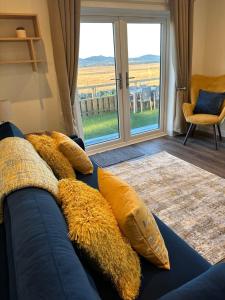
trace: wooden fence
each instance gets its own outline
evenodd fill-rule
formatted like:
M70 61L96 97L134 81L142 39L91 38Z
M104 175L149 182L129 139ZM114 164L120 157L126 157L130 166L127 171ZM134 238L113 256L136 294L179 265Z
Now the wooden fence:
M87 116L100 114L104 112L114 112L118 110L118 104L117 97L118 96L114 95L113 96L101 97L96 97L84 99L80 99L80 107L81 115L83 116ZM141 93L134 93L130 94L129 98L130 102L130 110L136 113L140 111L151 110L153 110L159 107L159 91L160 90L156 89L155 90L150 93L152 94L147 97L143 97L145 96Z
M80 107L81 115L83 116L87 116L91 115L100 114L104 112L112 112L117 111L117 97L115 96L110 96L106 97L102 97L96 98L98 97L93 98L81 99L80 102Z

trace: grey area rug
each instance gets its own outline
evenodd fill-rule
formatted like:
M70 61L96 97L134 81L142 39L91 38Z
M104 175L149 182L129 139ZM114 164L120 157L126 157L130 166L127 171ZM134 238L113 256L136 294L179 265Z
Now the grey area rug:
M137 192L152 212L153 212L199 253L212 264L217 263L225 258L225 179L222 178L193 165L165 152L161 152L156 154L131 161L122 163L108 168L106 168L119 176L133 186Z
M143 153L133 147L129 146L125 147L124 147L113 150L108 151L101 153L96 154L91 156L91 160L92 158L98 165L102 167L106 167L120 163L124 161L130 160L144 155Z

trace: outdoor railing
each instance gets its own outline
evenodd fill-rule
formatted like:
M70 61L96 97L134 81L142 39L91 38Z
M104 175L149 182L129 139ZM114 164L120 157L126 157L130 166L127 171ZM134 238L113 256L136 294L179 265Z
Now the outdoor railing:
M100 114L104 112L113 112L117 111L118 107L118 101L117 96L113 87L115 88L115 83L106 83L108 84L92 85L84 87L78 89L80 109L82 116L86 116ZM155 82L159 82L159 78L151 78L153 79L134 80L130 80L129 94L130 106L130 110L135 113L141 111L158 109L159 105L159 85L155 85Z

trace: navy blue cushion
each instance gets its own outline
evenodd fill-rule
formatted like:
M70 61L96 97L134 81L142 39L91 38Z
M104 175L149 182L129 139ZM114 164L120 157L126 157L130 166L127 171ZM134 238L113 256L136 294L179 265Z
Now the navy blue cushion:
M1 267L0 274L0 299L3 300L8 300L9 298L9 293L8 295L9 290L9 286L8 269L7 259L6 248L6 242L5 229L3 224L0 224L0 269Z
M225 99L225 93L218 93L201 90L199 91L199 95L196 106L194 110L194 114L209 114L218 115L220 114L222 105Z
M207 271L201 275L189 282L177 289L171 292L160 298L162 300L181 300L179 299L186 300L225 300L225 263L221 263L212 267Z
M5 122L5 123L0 124L0 140L1 140L8 137L19 137L24 138L24 136L21 130L14 125L14 124L9 122Z
M165 242L170 256L171 270L169 271L159 269L143 258L141 258L142 274L142 282L139 300L152 300L156 299L172 290L177 288L201 274L210 268L211 265L186 243L180 238L167 226L155 216L155 218ZM101 298L107 300L120 300L120 298L110 282L92 266L82 254L78 252L80 258L85 269L90 272L94 280ZM94 163L94 171L93 175L77 177L95 188L98 188L97 170L98 166ZM76 245L73 246L76 250Z
M25 300L47 299L50 300L81 299L85 300L100 299L93 283L89 279L87 274L83 268L68 238L66 225L63 217L52 195L42 189L32 188L27 188L14 192L8 196L5 203L5 221L10 222L10 228L11 232L6 233L11 236L11 247L7 248L7 254L13 256L13 262L15 270L15 278L18 298Z

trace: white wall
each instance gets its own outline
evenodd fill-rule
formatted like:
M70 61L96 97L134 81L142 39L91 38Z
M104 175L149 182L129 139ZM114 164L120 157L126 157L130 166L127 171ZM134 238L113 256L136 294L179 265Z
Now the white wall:
M38 14L41 34L43 41L39 46L39 51L45 58L47 63L41 64L39 68L39 72L33 72L30 64L24 65L0 65L0 99L6 98L12 101L12 109L13 111L12 120L26 133L30 132L48 130L63 130L64 126L62 117L54 63L50 30L47 2L46 0L0 0L0 13L33 13ZM15 55L15 58L21 56L21 46L17 43L12 43L8 44L0 44L0 57L2 52L2 56L4 50L9 54Z
M200 74L212 76L216 76L225 74L225 0L195 0L194 25L193 48L193 59L192 74ZM222 128L222 133L225 137L225 123L223 123Z
M225 74L225 0L215 0L213 1L208 1L207 27L207 31L205 37L206 45L205 49L204 64L204 74L209 75L220 75Z
M225 74L225 36L224 32L225 26L225 0L195 0L194 25L193 48L193 67L192 74L202 74L215 76L218 75Z
M207 43L206 39L207 29L208 5L210 1L211 0L196 0L194 4L194 14L193 35L193 52L192 69L192 73L195 74L202 74L204 73L205 63L205 52Z

